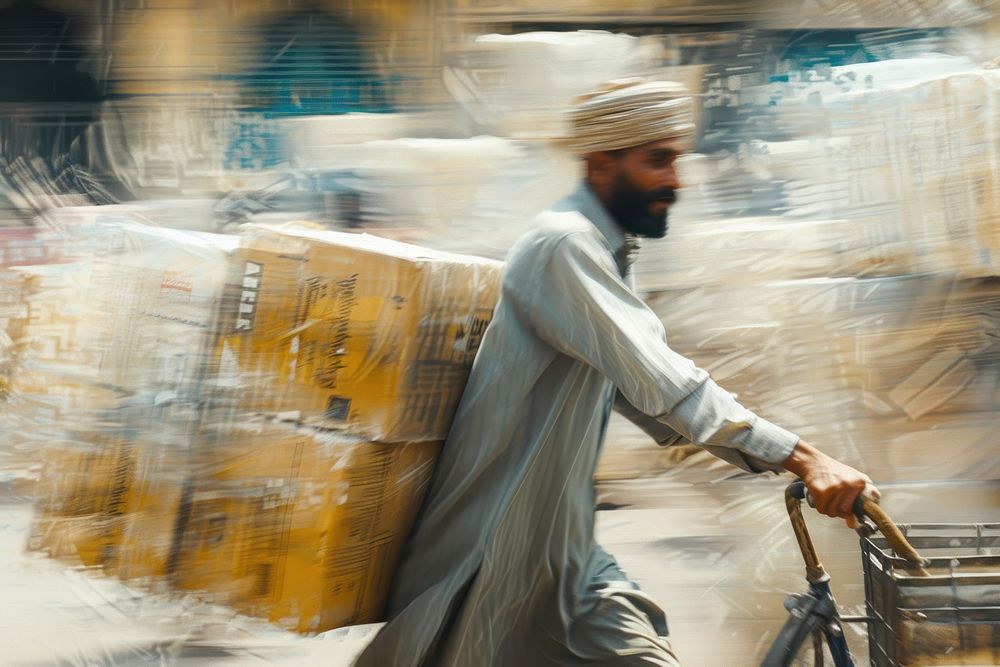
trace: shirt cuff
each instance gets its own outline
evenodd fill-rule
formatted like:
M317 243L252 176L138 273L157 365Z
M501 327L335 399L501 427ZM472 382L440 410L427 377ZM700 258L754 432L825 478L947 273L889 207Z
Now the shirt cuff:
M797 435L765 419L757 417L751 428L742 439L741 450L754 457L771 464L782 464L790 455L800 439Z

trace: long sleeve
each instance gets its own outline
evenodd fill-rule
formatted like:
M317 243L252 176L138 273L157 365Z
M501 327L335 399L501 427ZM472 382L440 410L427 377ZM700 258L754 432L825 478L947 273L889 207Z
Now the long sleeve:
M641 430L657 444L664 447L686 442L687 439L663 421L647 415L633 406L620 391L616 391L614 409ZM777 463L768 462L728 446L715 446L701 442L701 447L715 456L748 472L757 473L770 471L779 473L783 471L783 467ZM692 423L701 421L698 415L698 406L704 405L704 392L700 388L680 403L673 412L682 419L689 419ZM764 420L757 417L756 428L777 427L772 424L764 425ZM797 441L797 436L789 432L785 438ZM734 400L734 405L739 408Z
M644 413L629 402L620 390L616 390L613 409L641 430L660 446L668 446L684 441L684 437L666 424Z
M750 457L753 465L741 457L721 456L745 469L778 469L794 448L799 438L750 412L709 378L707 373L669 347L661 321L619 277L608 251L581 232L569 232L554 241L551 247L541 247L537 253L524 254L521 265L507 268L522 273L521 279L504 281L504 297L510 299L538 336L560 352L584 362L603 372L634 408L715 454L718 448L734 450ZM524 272L533 279L524 281Z

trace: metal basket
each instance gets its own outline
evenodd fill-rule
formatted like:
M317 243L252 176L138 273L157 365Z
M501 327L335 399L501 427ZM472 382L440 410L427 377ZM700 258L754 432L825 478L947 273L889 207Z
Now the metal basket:
M870 618L869 646L871 663L877 667L948 665L1000 665L1000 524L900 524L899 529L928 562L925 576L889 548L885 538L878 534L861 540L867 613Z

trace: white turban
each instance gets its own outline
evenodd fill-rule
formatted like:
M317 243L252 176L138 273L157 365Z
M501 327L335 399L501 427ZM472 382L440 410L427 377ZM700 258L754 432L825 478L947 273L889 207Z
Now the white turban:
M638 78L629 78L610 82L577 98L569 115L570 135L563 144L577 154L626 148L660 140L693 136L695 129L693 103L690 92L679 83Z

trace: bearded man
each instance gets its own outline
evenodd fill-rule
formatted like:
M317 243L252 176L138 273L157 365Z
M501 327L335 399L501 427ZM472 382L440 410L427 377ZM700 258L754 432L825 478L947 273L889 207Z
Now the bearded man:
M585 161L585 179L572 195L543 215L510 252L502 281L502 296L483 341L422 508L395 575L388 606L388 622L357 661L358 666L536 667L545 665L678 666L670 646L663 611L631 581L595 539L594 472L613 405L665 446L685 439L750 472L789 470L803 479L821 513L849 519L853 501L870 481L864 474L825 455L791 433L748 411L692 362L670 349L662 321L635 295L628 272L639 236L662 237L679 187L675 161L686 150L694 131L692 99L677 83L640 80L615 81L581 98L571 113L572 135L567 145Z

